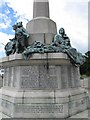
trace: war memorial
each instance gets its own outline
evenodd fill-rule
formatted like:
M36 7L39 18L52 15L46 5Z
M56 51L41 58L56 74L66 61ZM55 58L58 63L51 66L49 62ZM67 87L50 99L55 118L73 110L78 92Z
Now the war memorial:
M15 23L12 30L15 30L15 37L8 42L5 47L6 57L1 58L0 61L4 68L4 81L2 89L0 91L0 106L1 112L11 118L28 118L31 120L56 120L60 118L68 118L73 115L77 113L85 110L89 108L89 98L87 93L85 89L80 87L80 79L79 66L83 63L84 59L83 55L77 51L77 49L72 47L71 42L70 44L70 39L65 32L64 28L60 28L58 35L57 32L57 26L54 21L50 19L49 12L49 0L43 0L43 2L39 0L33 0L33 19L28 22L25 29L22 22Z

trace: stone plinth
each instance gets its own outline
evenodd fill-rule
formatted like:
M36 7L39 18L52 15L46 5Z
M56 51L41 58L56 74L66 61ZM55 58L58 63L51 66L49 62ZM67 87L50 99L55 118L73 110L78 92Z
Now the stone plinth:
M5 70L4 81L4 85L0 92L1 93L0 98L0 103L2 107L2 112L10 117L15 118L48 118L46 119L52 118L50 119L56 118L54 119L61 118L66 118L86 109L87 109L87 95L85 90L80 88L79 72L78 68L72 65L67 55L62 53L49 53L45 54L33 54L31 58L27 60L23 59L21 54L10 55L9 57L2 58L0 61L1 61Z
M54 37L57 32L56 27L56 23L50 19L45 17L38 17L31 20L31 21L27 23L26 28L27 32L30 34L29 43L30 44L31 44L35 41L38 41L42 43L51 44Z

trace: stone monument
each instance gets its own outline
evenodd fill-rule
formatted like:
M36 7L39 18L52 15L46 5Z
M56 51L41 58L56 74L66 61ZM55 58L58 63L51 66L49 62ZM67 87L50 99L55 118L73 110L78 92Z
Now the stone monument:
M79 67L75 66L70 60L70 58L67 53L69 53L67 48L66 50L66 48L61 52L55 47L59 46L57 40L58 35L56 36L57 31L56 27L56 23L49 18L49 4L48 0L44 0L43 2L40 0L34 0L34 3L33 18L31 21L27 23L26 28L27 32L31 35L28 39L28 46L32 48L30 50L34 51L34 53L29 56L29 58L24 59L22 55L19 50L19 55L17 52L13 54L11 54L1 59L0 60L3 66L5 71L4 76L4 81L2 89L0 91L1 95L0 96L0 101L2 113L3 113L11 118L28 118L31 120L37 120L42 119L49 120L61 118L67 118L81 111L83 111L88 108L87 107L87 94L85 90L80 87L80 80ZM31 45L37 41L41 44L37 47L31 47ZM43 53L39 51L41 49L42 47L41 46L45 45L44 48L43 46L44 51ZM63 45L59 48L63 49ZM46 50L45 48L46 47L50 50ZM52 43L53 39L53 37L55 41ZM71 48L70 44L68 43L70 48ZM40 47L40 49L38 50L38 47ZM37 51L38 52L35 52L36 49ZM67 38L66 36L63 37ZM53 50L50 49L52 48ZM65 49L65 54L64 52Z

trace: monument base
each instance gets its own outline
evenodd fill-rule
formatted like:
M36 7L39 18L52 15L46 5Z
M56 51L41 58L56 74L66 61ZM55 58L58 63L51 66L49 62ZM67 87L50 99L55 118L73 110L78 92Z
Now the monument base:
M62 91L58 90L38 90L20 91L16 91L8 88L3 88L1 92L2 94L2 100L1 104L2 108L2 113L3 113L8 116L14 118L66 118L71 116L79 112L83 111L87 109L87 96L85 91L80 88L76 89L61 90Z
M84 88L83 90L80 86L79 72L78 68L72 65L67 55L62 53L49 53L45 54L35 54L28 60L24 60L20 54L11 55L11 56L3 58L1 61L3 65L5 71L4 80L4 85L1 90L0 93L0 101L2 113L12 118L19 118L44 119L50 119L67 118L81 111L83 111L88 108L87 107L87 93Z

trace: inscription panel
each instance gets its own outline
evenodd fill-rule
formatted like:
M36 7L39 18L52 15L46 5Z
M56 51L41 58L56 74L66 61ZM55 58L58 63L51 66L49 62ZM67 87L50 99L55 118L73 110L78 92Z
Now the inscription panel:
M21 88L36 89L40 89L44 88L45 89L58 88L57 78L56 73L56 67L54 66L50 66L48 70L46 66L24 66L26 67L21 67L21 82L22 80L21 84Z
M17 104L19 105L15 105L15 112L18 113L16 112L30 113L63 113L63 105L61 104L62 105L54 104L47 104L43 105L45 104L34 105L36 104L32 105L23 105Z
M40 88L58 88L57 78L56 73L56 67L54 66L50 66L48 70L46 67L47 66L39 66L39 84Z
M24 88L38 88L39 86L38 77L39 79L38 67L36 66L24 66L26 67L22 67L21 70L21 79L22 83L21 81L21 87Z

